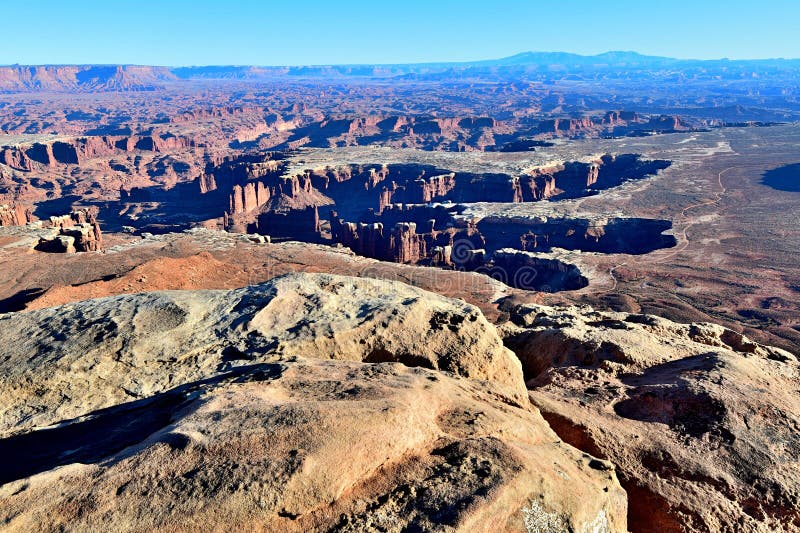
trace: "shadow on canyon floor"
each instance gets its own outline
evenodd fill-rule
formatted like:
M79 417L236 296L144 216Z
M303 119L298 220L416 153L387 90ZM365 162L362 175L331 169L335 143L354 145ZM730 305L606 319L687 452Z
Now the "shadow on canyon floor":
M770 187L776 190L788 192L800 192L800 163L795 163L770 170L764 173L762 177L762 184Z

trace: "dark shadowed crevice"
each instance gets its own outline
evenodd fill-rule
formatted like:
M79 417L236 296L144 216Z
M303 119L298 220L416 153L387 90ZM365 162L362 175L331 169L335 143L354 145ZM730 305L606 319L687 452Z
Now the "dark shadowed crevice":
M638 480L630 477L617 469L618 479L628 495L628 528L633 533L680 533L684 531L682 526L684 519L673 512L669 503L660 495L654 492ZM556 434L566 443L586 453L602 459L609 459L595 442L592 436L586 428L557 413L547 412L539 407L541 414Z

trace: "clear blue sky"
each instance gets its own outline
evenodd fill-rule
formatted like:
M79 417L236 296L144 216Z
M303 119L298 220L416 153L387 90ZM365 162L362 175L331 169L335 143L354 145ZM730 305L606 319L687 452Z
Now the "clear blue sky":
M182 0L17 0L2 3L2 33L0 37L0 64L128 63L166 65L252 64L261 65L454 61L503 57L524 51L563 51L588 54L620 49L683 58L737 58L800 57L800 0L647 0L455 1L451 0L359 1L335 0L228 1Z

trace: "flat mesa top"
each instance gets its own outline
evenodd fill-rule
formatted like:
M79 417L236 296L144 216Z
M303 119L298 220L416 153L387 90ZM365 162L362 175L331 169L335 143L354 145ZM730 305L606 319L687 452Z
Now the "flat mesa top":
M72 139L73 137L63 135L47 134L0 134L0 147L9 147L39 143Z

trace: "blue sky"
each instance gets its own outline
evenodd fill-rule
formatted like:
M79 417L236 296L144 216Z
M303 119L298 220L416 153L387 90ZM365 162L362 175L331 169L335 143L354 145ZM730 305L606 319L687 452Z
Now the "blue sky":
M599 0L457 1L449 0L295 1L77 0L31 0L2 2L3 30L0 39L0 64L128 63L164 65L250 64L259 65L455 61L503 57L524 51L562 51L590 54L613 50L634 50L642 53L685 58L739 58L800 57L800 2L796 0L727 1Z

